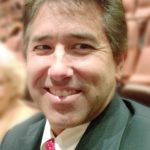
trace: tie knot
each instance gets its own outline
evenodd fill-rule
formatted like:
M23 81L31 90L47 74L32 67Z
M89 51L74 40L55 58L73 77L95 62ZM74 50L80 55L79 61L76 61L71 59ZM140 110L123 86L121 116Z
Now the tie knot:
M55 150L55 142L53 138L49 140L46 142L46 150Z

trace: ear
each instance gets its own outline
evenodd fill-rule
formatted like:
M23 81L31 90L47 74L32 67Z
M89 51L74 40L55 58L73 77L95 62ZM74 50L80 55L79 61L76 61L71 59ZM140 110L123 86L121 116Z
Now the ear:
M126 51L114 57L115 58L116 66L116 80L119 81L120 81L120 80L122 76L122 71L125 61L127 57L127 52Z

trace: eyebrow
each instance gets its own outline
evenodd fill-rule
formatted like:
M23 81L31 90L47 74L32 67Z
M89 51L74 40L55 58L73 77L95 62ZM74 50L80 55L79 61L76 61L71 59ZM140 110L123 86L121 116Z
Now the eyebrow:
M89 33L85 32L80 32L76 33L72 33L68 36L73 37L77 39L86 40L96 43L98 43L97 38L93 35Z
M85 32L78 32L74 33L71 33L67 35L64 36L64 38L73 38L82 40L86 40L90 41L94 43L98 43L98 42L97 38L93 35L89 33ZM32 42L38 42L46 40L52 40L54 37L49 34L45 34L41 35L38 35L34 37L33 36Z
M32 42L34 43L35 42L39 42L44 40L48 40L52 39L52 36L45 34L46 35L42 34L44 35L38 35L34 37L33 36Z

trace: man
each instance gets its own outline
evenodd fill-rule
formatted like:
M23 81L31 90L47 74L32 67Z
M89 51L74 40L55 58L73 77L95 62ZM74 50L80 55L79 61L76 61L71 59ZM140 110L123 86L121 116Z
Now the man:
M33 0L29 0L26 6L25 19L25 51L27 59L28 86L32 96L44 115L40 114L18 126L7 133L1 145L1 150L33 150L46 149L47 145L49 139L53 138L52 143L56 150L146 150L150 150L150 114L149 109L119 97L116 91L116 77L119 73L125 58L126 40L126 35L127 31L123 9L120 0Z

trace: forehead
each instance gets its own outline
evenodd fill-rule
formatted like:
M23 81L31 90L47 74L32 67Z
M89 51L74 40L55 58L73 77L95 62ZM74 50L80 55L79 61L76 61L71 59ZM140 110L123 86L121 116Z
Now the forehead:
M86 4L84 0L81 4L80 2L79 4L72 1L68 1L66 2L62 1L58 1L58 3L57 0L55 1L46 1L40 8L37 14L36 14L34 19L41 15L41 17L45 17L46 14L50 16L52 16L57 19L60 16L64 16L62 17L70 18L68 17L75 19L76 17L81 18L79 17L83 18L81 19L86 18L83 20L92 19L93 22L98 19L99 22L101 20L102 15L100 7L95 1L87 1L87 3ZM34 23L34 20L33 21Z
M92 14L96 12L96 13L98 12L99 14L101 7L100 9L100 5L94 0L80 0L82 1L74 0L70 0L66 2L65 0L55 0L53 1L47 1L45 2L46 6L47 6L52 10L58 12L59 9L59 12L67 13L68 15L70 14L71 16L76 14L78 12L82 13L80 14L84 13L84 16L86 11L87 15L89 11L91 15Z
M86 11L87 13L90 12L90 14L101 10L101 6L100 2L99 2L96 0L68 0L70 1L62 0L45 0L41 5L40 3L36 10L38 10L44 6L42 5L44 5L48 6L50 10L57 12L58 12L59 9L59 12L63 12L63 13L65 12L71 15L77 14L76 13L77 11L81 11L79 12L81 13Z
M31 31L36 32L44 32L44 30L47 32L46 30L48 29L54 32L59 32L60 31L64 30L65 31L70 29L71 30L77 29L86 31L86 29L90 30L91 28L91 32L95 31L98 34L102 32L103 32L102 16L102 13L100 7L93 1L88 1L88 3L82 3L78 4L72 3L63 3L63 1L60 3L53 1L51 2L47 2L43 4L34 18L34 19L30 25L30 34L31 32ZM56 27L57 27L57 31L56 31Z

